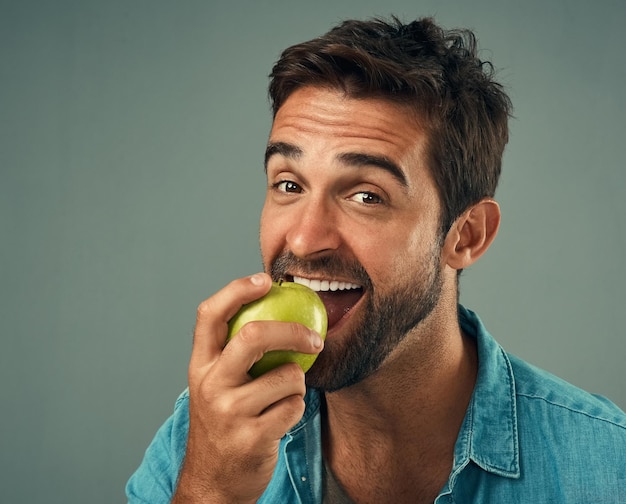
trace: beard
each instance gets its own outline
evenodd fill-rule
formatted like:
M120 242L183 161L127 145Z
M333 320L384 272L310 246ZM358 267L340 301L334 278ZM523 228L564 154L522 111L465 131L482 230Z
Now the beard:
M403 281L388 292L378 292L366 271L357 261L348 261L335 255L313 260L302 260L288 252L281 255L272 263L270 274L275 281L283 277L290 271L297 271L301 274L316 274L331 278L339 275L363 286L365 298L359 307L359 320L351 320L352 331L340 340L327 339L325 347L306 376L307 385L329 392L345 388L360 382L377 371L389 355L405 338L411 331L427 318L439 302L443 284L442 272L439 263L441 246L438 242L433 247L422 268L402 277Z

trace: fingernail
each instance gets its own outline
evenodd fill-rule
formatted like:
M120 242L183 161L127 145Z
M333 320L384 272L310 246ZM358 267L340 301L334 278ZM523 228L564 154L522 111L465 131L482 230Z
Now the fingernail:
M250 281L255 285L259 286L264 284L264 279L262 275L263 274L258 273L260 274L255 274L250 277Z
M323 345L323 341L320 335L316 332L311 330L310 337L311 342L316 349L321 348Z

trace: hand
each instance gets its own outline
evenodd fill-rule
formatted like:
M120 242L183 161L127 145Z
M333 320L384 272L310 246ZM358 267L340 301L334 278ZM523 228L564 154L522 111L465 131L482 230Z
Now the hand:
M279 442L286 432L300 420L304 412L305 380L301 368L295 363L283 365L253 380L246 371L266 352L272 350L291 350L306 353L319 353L324 345L318 334L300 324L270 321L247 323L225 348L227 333L227 322L243 305L261 297L269 291L272 282L267 274L257 274L252 276L234 281L199 306L189 369L190 421L186 455L173 503L210 502L256 502L269 483L277 461Z

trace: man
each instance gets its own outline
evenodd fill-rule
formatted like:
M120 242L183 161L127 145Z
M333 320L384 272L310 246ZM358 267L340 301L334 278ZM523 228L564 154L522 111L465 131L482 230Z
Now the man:
M478 59L472 33L444 31L427 18L406 25L395 20L346 21L322 37L287 49L272 70L270 89L274 118L266 152L267 193L261 219L261 249L265 272L234 281L199 306L189 370L189 388L178 398L173 416L161 428L127 487L129 502L292 503L430 503L434 502L557 503L626 502L626 415L607 400L592 396L503 352L474 313L458 305L458 272L474 263L493 242L501 216L494 195L508 133L509 99L493 78L490 65ZM296 281L318 289L330 316L327 341L301 325L277 322L250 322L226 347L227 322L241 306L266 294L272 278ZM252 380L247 371L266 351L284 349L320 355L306 377L296 364L284 365Z

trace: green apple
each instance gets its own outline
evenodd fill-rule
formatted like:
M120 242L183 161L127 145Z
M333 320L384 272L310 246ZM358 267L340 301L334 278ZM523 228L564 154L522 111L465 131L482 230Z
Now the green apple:
M238 333L241 328L248 322L258 320L271 320L291 322L298 322L316 331L325 339L327 330L328 320L324 304L317 293L313 290L306 286L292 282L281 281L273 282L270 291L261 298L243 306L235 316L229 321L227 342ZM288 362L297 362L305 373L317 359L317 354L307 354L284 350L269 351L248 371L251 376L256 377L278 366Z

